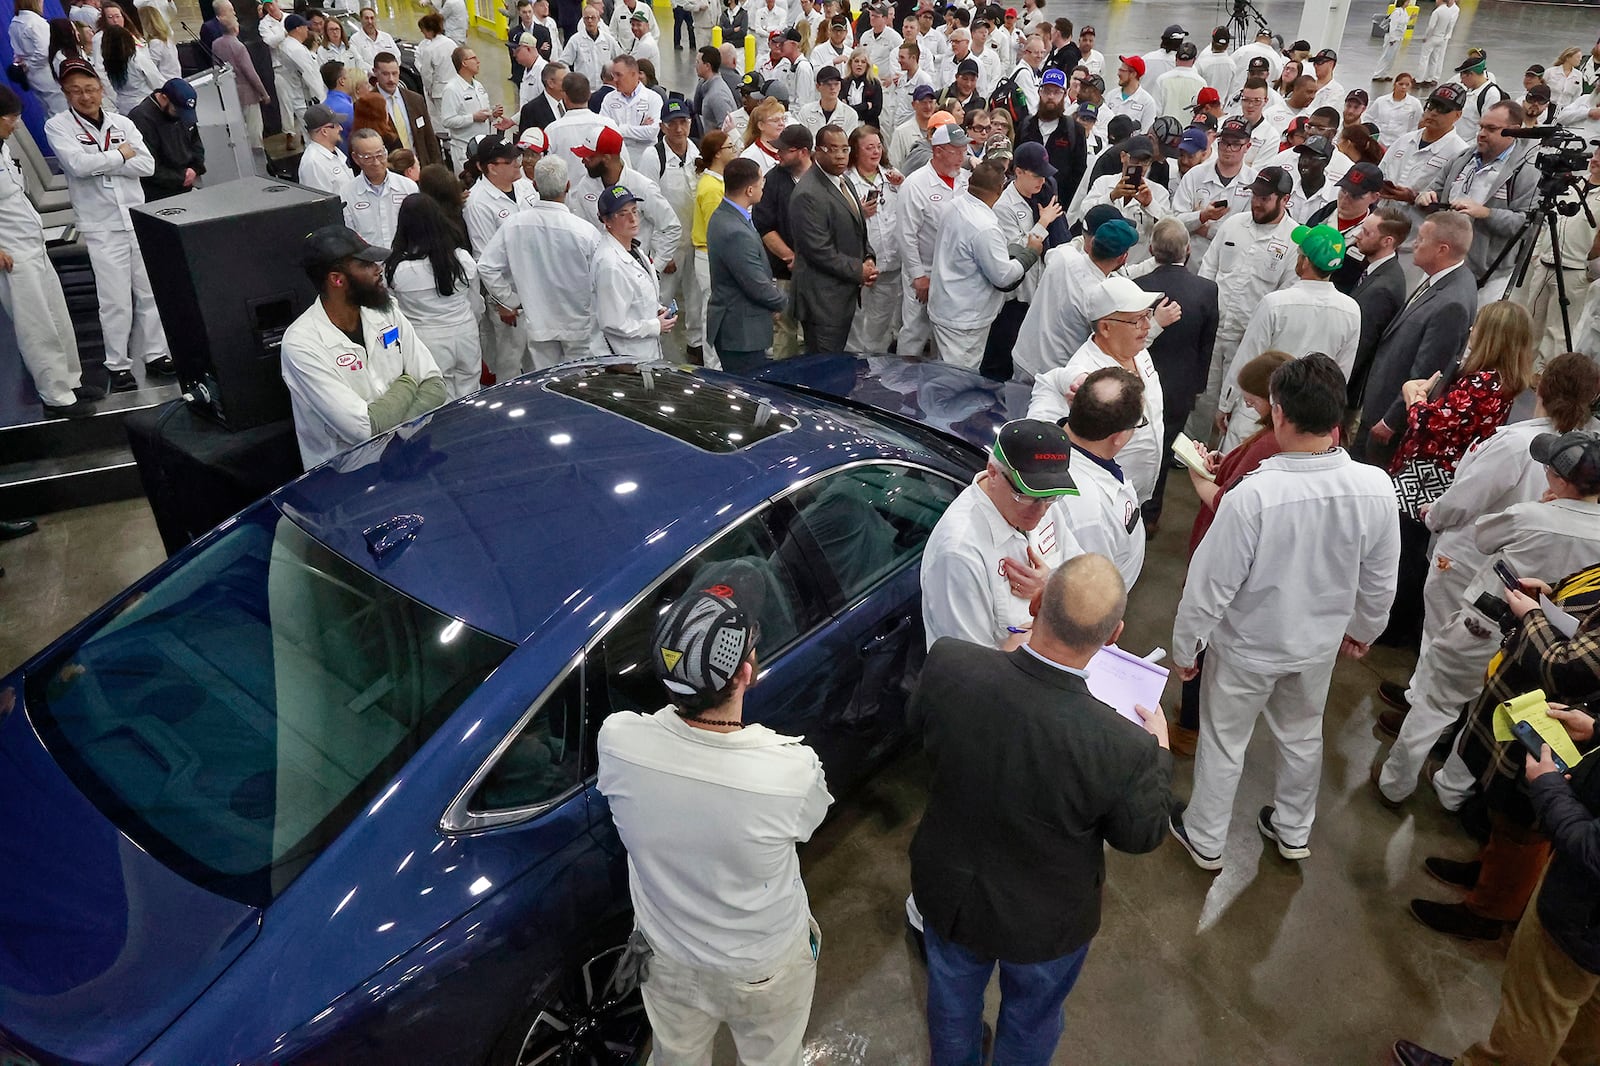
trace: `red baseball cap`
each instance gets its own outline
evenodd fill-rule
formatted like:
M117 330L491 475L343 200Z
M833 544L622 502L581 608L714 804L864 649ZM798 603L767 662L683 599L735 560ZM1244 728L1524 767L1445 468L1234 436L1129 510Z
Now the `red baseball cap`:
M1196 99L1196 106L1206 106L1220 103L1220 96L1217 90L1208 86L1198 92Z
M595 156L621 155L625 143L619 131L610 126L596 127L582 142L571 149L573 155L583 161Z
M1119 56L1120 62L1125 65L1135 73L1138 77L1143 78L1146 71L1145 61L1139 56Z

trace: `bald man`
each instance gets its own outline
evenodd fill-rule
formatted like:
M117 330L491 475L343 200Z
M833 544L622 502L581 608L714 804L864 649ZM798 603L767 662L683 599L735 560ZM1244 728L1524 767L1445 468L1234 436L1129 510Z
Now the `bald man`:
M907 713L911 728L921 732L932 770L927 810L911 846L912 884L923 915L928 967L928 1024L933 1063L981 1061L983 994L998 964L1003 992L993 1054L996 1062L1047 1062L1062 1033L1062 1004L1074 985L1099 924L1105 844L1129 853L1151 852L1162 841L1173 768L1161 709L1138 708L1143 728L1089 694L1084 671L1095 652L1121 634L1127 593L1116 564L1101 554L1080 554L1062 563L1045 582L1028 644L1007 652L947 637L934 643Z

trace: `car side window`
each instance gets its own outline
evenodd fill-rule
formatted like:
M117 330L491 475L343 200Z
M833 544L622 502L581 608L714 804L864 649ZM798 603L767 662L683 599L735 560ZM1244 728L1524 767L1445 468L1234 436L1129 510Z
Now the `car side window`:
M796 490L785 500L793 506L787 527L779 537L778 558L797 561L808 555L826 561L831 573L817 576L826 586L825 592L839 607L853 601L902 567L918 559L936 523L964 487L950 478L917 468L887 464L873 464L842 470Z
M652 712L666 704L666 693L652 668L650 642L656 623L671 604L691 589L721 584L761 591L761 602L755 607L760 629L756 651L764 664L773 662L793 642L827 617L826 609L810 570L794 560L779 559L771 527L775 520L772 508L764 508L688 559L620 620L603 640L606 706L600 714L621 710Z
M549 803L576 787L581 779L579 741L583 709L583 666L575 665L544 696L532 715L475 789L468 803L468 813L474 815L535 807Z

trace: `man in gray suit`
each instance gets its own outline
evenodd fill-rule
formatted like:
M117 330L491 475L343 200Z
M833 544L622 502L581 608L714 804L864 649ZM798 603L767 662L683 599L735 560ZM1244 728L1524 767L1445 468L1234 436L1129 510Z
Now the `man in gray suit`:
M1472 222L1462 213L1451 211L1430 216L1419 229L1413 259L1415 266L1427 275L1384 332L1375 351L1363 399L1361 425L1352 453L1376 465L1386 465L1394 449L1397 437L1407 424L1401 386L1407 381L1428 378L1447 369L1462 354L1477 308L1478 296L1476 280L1464 263L1474 242Z
M813 166L800 178L789 202L789 225L795 257L790 290L794 318L800 323L808 352L843 352L863 285L872 285L878 273L866 228L866 209L857 198L852 184L843 178L849 159L848 137L840 126L829 124L817 130Z
M724 171L725 197L706 224L710 272L710 290L707 307L706 338L720 358L723 369L736 373L750 373L762 363L775 338L773 315L784 307L785 297L777 287L765 251L751 219L751 208L762 197L764 182L757 162L743 158L730 161Z
M1419 209L1440 202L1471 219L1474 237L1465 268L1480 279L1523 228L1527 210L1532 207L1540 178L1538 170L1529 164L1531 141L1513 139L1504 132L1522 128L1524 117L1520 104L1504 99L1486 110L1479 123L1475 144L1445 165L1431 184L1414 201ZM1492 277L1484 280L1482 299L1488 302L1502 295L1515 265L1514 252L1501 259Z

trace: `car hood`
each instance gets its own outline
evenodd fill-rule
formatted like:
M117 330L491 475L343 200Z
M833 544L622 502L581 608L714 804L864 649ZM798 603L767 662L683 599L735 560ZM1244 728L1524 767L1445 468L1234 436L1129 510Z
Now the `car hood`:
M0 1061L25 1056L22 1061L110 1064L130 1062L210 985L253 940L259 928L260 910L199 889L139 849L97 810L57 765L36 734L26 712L20 673L0 682L0 924Z

